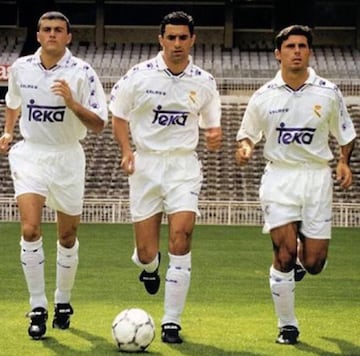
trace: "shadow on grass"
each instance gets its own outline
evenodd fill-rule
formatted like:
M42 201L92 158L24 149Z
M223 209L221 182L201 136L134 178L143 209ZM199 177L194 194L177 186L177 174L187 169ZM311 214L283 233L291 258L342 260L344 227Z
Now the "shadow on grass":
M245 350L243 351L229 351L221 349L211 345L202 344L187 342L187 341L180 345L175 345L167 344L171 347L181 352L182 355L201 356L259 356L259 354L253 353Z
M109 354L114 350L114 345L104 338L98 336L72 327L68 330L64 331L59 331L59 333L64 332L69 332L89 342L91 346L90 346L85 350L79 350L68 345L63 344L56 338L52 336L48 336L44 339L43 343L44 347L49 349L58 355L80 355L87 354L91 353L96 355Z
M359 346L344 340L332 338L322 337L322 339L336 344L340 351L341 351L340 355L353 356L360 356L360 348ZM294 346L299 350L307 352L311 352L313 354L320 356L337 356L340 354L337 352L332 352L326 351L309 344L302 342Z
M43 339L43 345L57 355L75 356L79 355L89 355L89 354L98 356L103 355L107 355L128 354L126 353L119 353L115 345L106 339L79 329L71 328L65 332L70 332L74 335L85 340L91 344L86 350L78 350L68 345L61 344L56 338L50 336ZM175 350L183 355L200 356L258 356L258 354L247 351L227 351L210 345L186 342L181 345L176 345L166 344L169 348ZM165 353L153 352L151 350L143 352L139 354L156 355L163 355L170 356L172 351L166 351Z
M118 354L118 351L115 345L111 342L104 338L87 332L83 330L77 329L72 327L66 332L70 332L74 335L83 339L90 343L91 346L85 350L78 350L70 346L59 343L57 339L53 337L46 337L43 342L44 347L48 348L53 352L58 355L76 356L77 355L105 355ZM144 354L161 355L158 353L152 353L145 351Z
M355 356L360 355L360 346L358 345L353 344L345 340L334 338L327 337L323 337L324 340L337 344L338 347L341 351L341 355L348 355ZM354 332L358 332L358 330L354 331Z

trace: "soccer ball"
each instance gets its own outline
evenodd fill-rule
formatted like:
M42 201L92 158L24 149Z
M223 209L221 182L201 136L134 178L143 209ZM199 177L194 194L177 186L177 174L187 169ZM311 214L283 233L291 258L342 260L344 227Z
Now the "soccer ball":
M130 308L122 311L114 318L112 325L112 336L116 345L120 351L135 352L144 351L151 343L155 337L155 325L152 316L144 310L139 308Z

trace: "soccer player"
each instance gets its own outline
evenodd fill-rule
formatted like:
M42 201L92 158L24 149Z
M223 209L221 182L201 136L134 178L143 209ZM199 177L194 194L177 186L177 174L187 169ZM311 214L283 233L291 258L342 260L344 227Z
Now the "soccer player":
M78 253L79 245L77 234L82 208L84 191L85 155L79 140L84 138L88 129L100 133L108 119L108 111L105 93L95 72L88 64L73 56L67 47L72 38L69 21L61 12L47 12L39 18L37 37L40 47L34 54L17 59L11 67L6 97L5 132L0 138L0 152L6 153L13 138L14 129L19 117L20 131L23 139L12 147L9 152L9 160L21 222L21 250L20 257L30 297L31 311L27 314L30 318L29 335L34 339L39 339L45 334L48 315L48 301L45 291L44 264L44 254L41 227L42 210L45 204L57 212L57 247L55 305L53 328L68 329L70 322L70 316L73 312L70 299L78 264Z
M112 113L113 133L120 146L122 155L121 166L129 176L130 192L130 206L135 235L135 248L132 258L133 262L143 270L139 278L149 294L157 293L160 283L159 269L160 257L159 249L160 239L160 230L163 214L167 214L168 224L168 252L169 262L165 280L164 315L162 321L162 341L168 343L182 343L182 338L178 335L181 328L181 318L190 284L191 266L191 242L196 216L199 212L198 207L198 198L202 182L202 168L195 151L199 140L199 125L204 129L208 149L212 151L220 148L222 133L220 125L221 111L221 104L215 81L211 75L194 64L189 54L195 41L193 17L183 12L177 11L165 16L161 23L158 39L162 49L156 57L134 66L115 85L112 89L109 108ZM132 152L132 142L135 146L136 152Z
M314 275L320 273L325 267L331 234L332 196L333 181L328 163L333 157L329 144L329 133L335 137L340 147L340 156L336 170L336 178L342 188L348 188L352 183L352 174L349 164L356 134L339 89L331 82L318 76L309 65L313 38L310 28L300 25L293 25L280 31L275 40L275 56L280 64L280 70L273 79L256 91L249 102L237 135L238 147L236 153L236 160L241 166L249 161L255 144L265 137L264 156L268 161L262 179L259 193L265 222L264 232L270 232L273 246L273 261L270 270L270 288L278 320L279 334L275 342L282 344L297 344L299 334L298 323L295 315L294 298L295 282L302 279L306 271Z

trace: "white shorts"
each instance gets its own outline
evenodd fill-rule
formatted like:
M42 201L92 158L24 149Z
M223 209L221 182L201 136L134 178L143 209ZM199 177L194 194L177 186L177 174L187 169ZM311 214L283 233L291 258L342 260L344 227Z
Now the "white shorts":
M183 153L161 153L135 152L135 170L133 174L129 176L130 194L130 209L133 222L144 220L160 212L170 214L181 211L192 211L199 215L198 204L198 199L203 178L201 162L199 161L195 152Z
M73 216L81 214L83 205L84 188L85 178L85 155L82 146L78 143L52 146L48 145L41 145L24 141L20 141L12 147L9 153L9 160L15 192L15 197L27 193L35 193L46 197L46 205L55 210Z
M333 181L331 175L331 169L325 165L320 165L280 166L275 164L269 163L266 167L261 180L260 193L260 197L265 223L263 231L265 233L269 232L273 228L281 226L291 222L301 221L301 232L304 236L312 238L327 239L331 238L332 203L333 187Z

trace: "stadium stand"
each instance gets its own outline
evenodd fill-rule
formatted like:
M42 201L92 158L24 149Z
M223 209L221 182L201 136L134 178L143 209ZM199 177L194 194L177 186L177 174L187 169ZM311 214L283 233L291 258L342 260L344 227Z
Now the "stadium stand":
M220 45L216 44L210 45L200 44L195 46L193 53L194 62L217 77L224 78L270 78L279 66L274 58L273 50L242 49L238 46L230 49L225 49ZM99 47L93 43L81 42L72 42L71 49L74 54L88 61L101 76L113 76L118 77L124 74L130 67L155 55L159 48L157 44L124 43L120 44L116 43L105 44ZM360 76L360 52L357 48L345 47L315 47L311 65L323 76L329 78L352 78Z
M272 40L274 32L272 26L281 20L276 14L273 4L277 3L285 5L286 1L206 1L209 15L201 17L203 7L202 2L183 1L199 21L197 43L193 50L193 61L216 77L222 97L222 120L224 140L221 151L214 153L206 152L204 136L200 136L198 154L203 163L204 181L200 197L201 223L259 224L263 218L258 202L258 189L265 162L262 156L262 142L254 152L253 163L240 169L235 163L234 156L236 134L249 97L254 90L274 75L278 65L274 57ZM155 43L159 20L155 16L172 6L179 7L178 2L170 1L165 2L153 1L153 6L149 5L141 21L149 21L136 27L120 21L133 21L141 13L134 6L137 1L73 1L53 0L58 9L70 14L73 25L74 39L70 47L73 54L88 61L98 73L108 94L114 83L133 65L156 55L160 47ZM354 121L358 135L360 135L360 15L358 0L343 1L316 1L314 23L318 38L311 64L319 74L336 82L346 98L348 109ZM86 202L82 220L93 222L129 222L128 201L128 182L120 168L120 151L112 138L111 122L100 135L89 133L83 143L87 159L85 194ZM22 28L24 20L28 20L26 2L0 0L1 8L0 64L10 64L23 53L26 37ZM356 146L352 159L354 185L345 192L336 185L334 191L334 226L360 226L360 150ZM13 196L13 189L7 157L0 155L0 220L19 220ZM227 26L221 14L223 3L234 5L233 26ZM54 221L54 213L45 208L43 221ZM96 14L102 2L105 15L102 25ZM0 104L0 132L2 132L4 120L4 107ZM334 18L326 12L335 8L337 15L335 24ZM39 9L47 5L45 0L36 0ZM26 7L18 13L18 3L22 3ZM254 16L259 28L251 28ZM225 31L226 27L233 29L232 37ZM308 2L299 2L299 6L306 8ZM19 140L19 132L16 130L15 141ZM84 11L90 11L89 16L83 15ZM331 137L331 147L336 144Z
M3 63L10 64L20 55L22 48L24 44L24 38L20 37L18 37L15 35L12 35L8 36L0 36L0 63Z
M223 144L221 150L217 152L208 152L205 148L205 140L201 134L198 149L198 154L203 163L204 181L200 199L211 201L257 201L260 178L266 163L262 156L262 149L263 143L259 144L254 152L253 163L241 168L235 164L234 155L236 135L247 101L247 97L227 96L222 96L222 104ZM100 135L89 133L83 143L87 159L85 194L86 198L107 199L119 198L128 199L128 185L127 178L120 169L120 153L112 135L111 123L110 123ZM352 163L354 178L354 184L349 190L343 191L335 184L334 202L344 202L360 204L360 153L357 148L353 153ZM13 190L7 157L0 155L0 196L13 196ZM347 105L355 124L359 136L360 134L360 101ZM0 121L4 121L4 108L3 105L0 109ZM334 149L335 141L331 138L331 143L335 156L339 153ZM19 139L18 126L15 141ZM331 162L333 167L336 162Z

